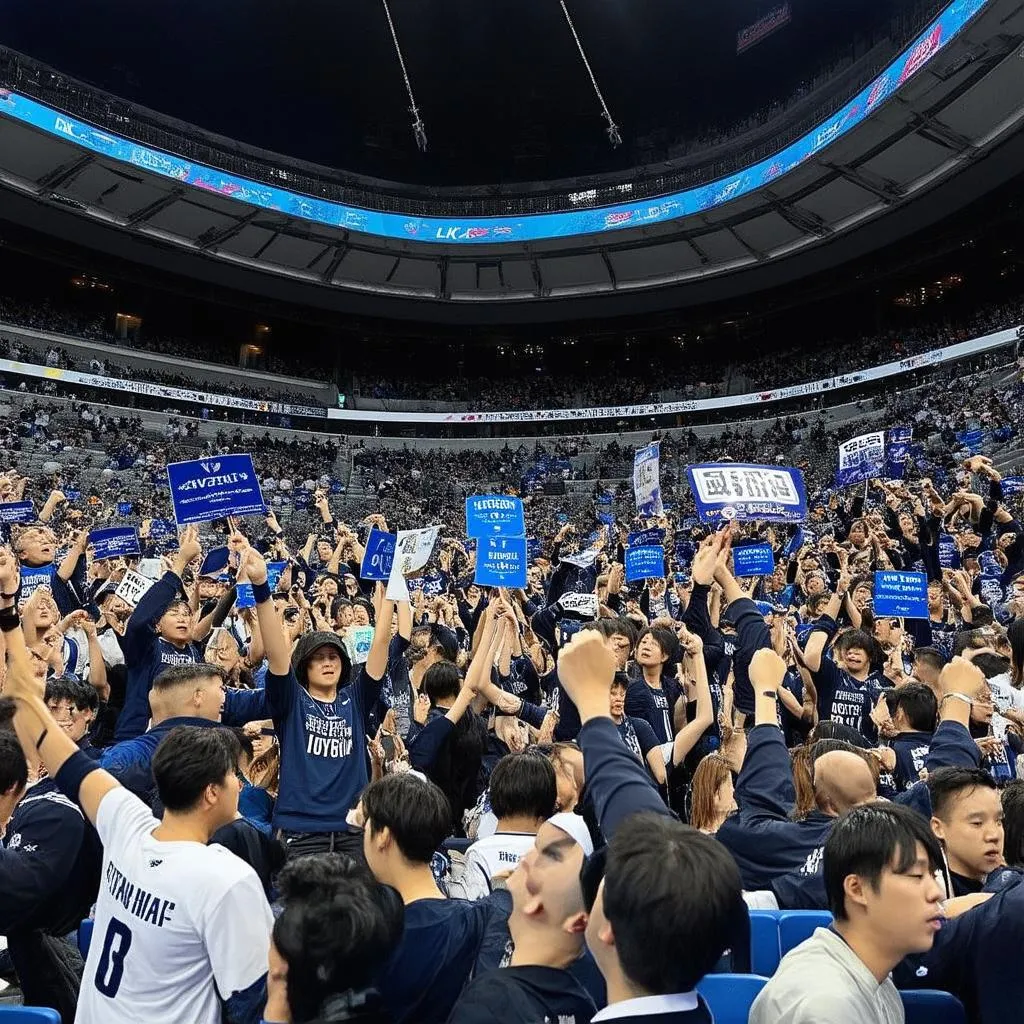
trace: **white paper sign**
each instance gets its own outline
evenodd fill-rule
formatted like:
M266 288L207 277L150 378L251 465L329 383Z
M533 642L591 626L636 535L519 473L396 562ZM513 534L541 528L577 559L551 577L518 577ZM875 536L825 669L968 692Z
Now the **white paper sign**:
M594 564L598 555L598 551L593 548L587 548L574 555L560 555L560 561L570 564L582 569L588 568Z
M134 608L142 598L154 584L154 581L132 570L128 570L115 592L116 596L120 598Z
M570 612L583 617L596 617L598 613L598 600L596 595L592 593L565 593L559 598L558 603L562 608L564 612Z
M161 558L145 558L140 560L138 566L138 570L143 576L155 581L161 578L162 574Z
M429 560L439 532L440 527L435 526L423 529L399 531L396 538L395 552L386 592L386 598L395 601L409 601L409 594L405 577L423 568Z
M374 636L374 626L355 626L348 631L347 638L349 642L353 664L364 664L367 660Z

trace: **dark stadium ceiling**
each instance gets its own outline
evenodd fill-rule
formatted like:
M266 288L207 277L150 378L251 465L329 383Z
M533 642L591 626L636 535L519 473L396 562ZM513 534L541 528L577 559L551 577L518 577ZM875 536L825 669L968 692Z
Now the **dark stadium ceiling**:
M737 32L784 3L779 0L565 0L624 144L613 150L589 79L558 0L388 0L429 142L427 153L418 152L411 129L407 97L381 0L237 0L233 3L192 0L118 0L5 0L0 25L0 43L126 99L261 148L370 176L426 185L453 185L540 180L621 170L668 157L668 144L734 124L793 94L801 83L837 59L862 54L894 17L924 5L911 0L789 0L791 20L769 37L737 56Z

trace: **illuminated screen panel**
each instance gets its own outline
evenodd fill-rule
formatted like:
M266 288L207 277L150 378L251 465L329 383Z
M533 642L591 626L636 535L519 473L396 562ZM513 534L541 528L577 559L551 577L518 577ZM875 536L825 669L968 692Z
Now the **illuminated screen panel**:
M372 236L441 244L517 243L573 237L666 222L715 207L763 187L793 169L847 133L924 67L990 0L953 0L905 51L871 83L829 119L772 157L706 185L642 202L546 214L452 220L373 211L308 196L231 175L111 134L14 92L0 89L0 114L58 136L72 138L80 147L174 180L255 206L318 223Z

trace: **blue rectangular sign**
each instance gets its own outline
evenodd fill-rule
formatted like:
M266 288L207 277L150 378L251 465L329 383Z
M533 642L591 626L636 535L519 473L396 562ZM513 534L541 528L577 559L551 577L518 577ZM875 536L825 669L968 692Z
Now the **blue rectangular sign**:
M739 577L747 577L771 575L775 569L773 550L770 544L766 543L735 546L732 551L734 567L734 576Z
M380 581L387 581L390 576L397 539L395 535L382 531L374 527L371 530L366 542L360 573L361 579Z
M149 538L155 541L169 537L176 536L176 531L175 524L170 520L158 518L151 520L149 530Z
M654 578L659 578L665 576L664 555L664 548L659 545L644 545L627 548L625 552L625 570L627 583Z
M525 536L525 525L522 499L504 495L488 495L484 496L467 497L465 504L467 537L478 538L498 536L521 537Z
M526 585L527 555L527 542L525 537L498 536L481 538L476 561L475 582L480 585L524 589Z
M945 569L959 569L961 566L960 552L957 546L955 538L951 535L943 533L939 535L938 549L940 566Z
M885 476L889 479L903 479L905 471L905 462L910 453L910 448L912 440L912 428L908 426L890 428L886 434Z
M267 563L268 584L272 593L276 590L281 577L288 565L288 561L276 561Z
M136 528L128 525L127 527L109 527L92 530L89 534L89 543L93 549L93 559L98 560L135 556L141 554Z
M1024 493L1024 476L1003 476L1001 482L1001 487L1005 497L1015 496Z
M171 464L166 467L175 520L180 525L205 522L233 515L239 516L264 514L265 506L250 454L231 454Z
M37 519L32 500L16 502L0 503L0 523L24 523L33 522Z
M652 528L630 533L627 538L627 547L657 545L662 543L665 533L664 529L658 528Z
M252 584L247 582L237 583L235 607L239 609L244 609L254 607L256 603Z
M895 616L907 618L927 619L929 615L927 589L928 582L926 573L895 571L879 571L874 574L873 611L876 616Z
M803 475L798 468L730 463L696 465L687 467L687 475L700 518L706 523L719 524L729 520L782 522L801 522L806 518L807 501Z
M131 502L122 501L117 503L117 514L122 517L128 517L132 515L133 506Z

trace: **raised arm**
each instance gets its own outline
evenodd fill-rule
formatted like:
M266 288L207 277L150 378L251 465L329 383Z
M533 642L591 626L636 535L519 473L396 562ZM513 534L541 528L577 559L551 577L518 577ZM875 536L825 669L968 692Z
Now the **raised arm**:
M14 723L20 741L25 748L37 750L49 776L54 777L67 796L78 801L90 821L95 825L103 796L120 785L112 776L96 767L94 762L79 750L75 743L54 720L44 701L45 685L43 680L35 677L12 599L0 598L0 623L7 649L7 670L4 693L15 700L17 707Z
M684 664L693 681L696 692L696 714L694 719L677 732L673 745L673 763L677 765L682 763L704 733L714 722L714 710L703 653L703 646L699 637L687 631L684 627L681 631L680 639L684 650Z
M602 834L609 840L622 822L632 814L648 810L662 815L669 813L644 766L640 764L623 742L610 716L610 690L616 667L615 657L602 636L593 630L578 632L563 650L558 667L559 679L565 691L576 706L583 724L577 739L584 754L585 775L589 792L593 800Z

